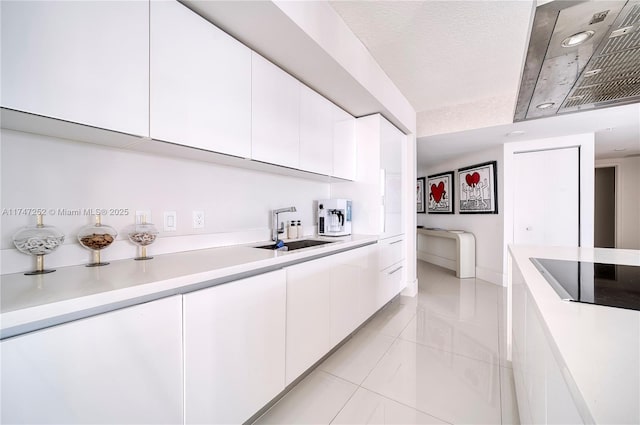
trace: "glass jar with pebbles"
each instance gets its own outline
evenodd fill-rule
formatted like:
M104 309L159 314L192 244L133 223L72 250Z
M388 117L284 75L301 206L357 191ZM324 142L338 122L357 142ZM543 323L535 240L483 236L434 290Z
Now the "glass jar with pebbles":
M101 223L101 215L95 215L95 224L88 225L81 228L78 234L78 240L82 246L92 251L93 253L93 262L86 265L87 267L91 267L108 265L108 262L102 262L100 258L100 252L112 244L115 240L117 236L117 231L112 227Z
M133 258L136 260L148 260L154 258L151 256L147 256L146 247L154 242L159 232L152 223L148 223L143 219L142 223L132 225L127 227L125 231L130 241L140 247L140 256Z
M37 221L36 225L32 225L21 228L13 237L13 243L20 252L36 257L36 270L23 273L26 275L34 275L50 273L56 271L53 269L44 269L44 256L53 252L63 244L65 237L63 233L57 228L53 226L43 224L43 215L37 215Z

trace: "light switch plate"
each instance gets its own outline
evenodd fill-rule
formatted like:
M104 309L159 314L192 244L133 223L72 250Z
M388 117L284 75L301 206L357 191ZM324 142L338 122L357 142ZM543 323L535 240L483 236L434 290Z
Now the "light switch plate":
M164 214L164 231L176 231L177 229L177 215L175 211L165 211Z

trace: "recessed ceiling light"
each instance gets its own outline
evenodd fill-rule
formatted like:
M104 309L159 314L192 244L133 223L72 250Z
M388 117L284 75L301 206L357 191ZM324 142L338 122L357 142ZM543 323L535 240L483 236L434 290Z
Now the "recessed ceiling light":
M553 102L546 102L548 103L543 103L536 106L537 109L547 109L552 107L556 104Z
M614 149L615 152L619 152L626 151L626 148L618 148Z
M519 136L525 134L525 131L520 130L517 130L510 132L505 135L509 137L512 136Z
M595 33L595 31L589 30L587 31L583 31L572 35L568 37L562 41L561 46L566 48L573 47L581 44L585 42L592 37Z

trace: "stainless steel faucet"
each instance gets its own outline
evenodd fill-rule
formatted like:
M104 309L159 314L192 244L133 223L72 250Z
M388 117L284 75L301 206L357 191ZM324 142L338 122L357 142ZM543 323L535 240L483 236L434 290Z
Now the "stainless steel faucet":
M272 235L271 237L272 241L277 242L278 240L278 234L284 233L284 222L280 228L279 223L278 214L286 212L296 212L296 209L293 205L292 207L277 209L272 211Z

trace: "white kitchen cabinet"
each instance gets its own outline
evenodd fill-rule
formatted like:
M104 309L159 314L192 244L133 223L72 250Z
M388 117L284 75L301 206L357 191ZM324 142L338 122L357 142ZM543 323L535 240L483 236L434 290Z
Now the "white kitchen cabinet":
M380 158L381 168L385 169L388 174L398 174L402 173L402 162L404 157L403 152L403 147L406 136L388 121L384 118L380 118L380 138L381 160Z
M182 355L181 296L163 299L75 321L1 341L1 387L2 423L181 423L183 414L182 395Z
M333 176L344 179L351 180L355 180L356 176L356 150L355 127L355 118L345 111L334 105L333 108Z
M384 211L384 225L381 237L390 237L404 233L403 206L402 175L403 166L402 161L404 157L405 141L406 136L385 119L380 119L381 168L384 176L384 191L383 195Z
M336 261L334 255L292 266L286 268L287 277L286 352L286 385L290 384L299 376L331 349L330 313L332 269Z
M549 337L542 318L534 299L528 289L521 272L514 260L512 268L512 324L512 359L518 406L522 423L549 424L575 424L584 423L569 388L575 387L575 383L568 384L566 380L570 378L563 361L558 361L556 357L554 343Z
M385 269L380 271L378 298L378 308L382 307L394 297L399 294L403 287L404 262L399 262Z
M152 1L151 6L150 71L150 138L246 158L251 157L251 51L246 47L177 1Z
M82 2L60 1L3 1L1 19L1 94L1 103L3 107L73 122L148 137L149 127L149 1L92 1Z
M330 325L331 345L334 346L344 339L366 319L366 299L365 292L367 288L366 276L367 268L371 266L372 252L371 246L342 253L336 257L338 261L333 265L333 274L331 282Z
M301 85L300 108L300 158L299 169L325 175L333 175L333 150L333 115L335 106L325 98L306 86Z
M378 244L379 248L379 260L380 270L385 269L403 260L406 256L405 251L404 236L399 236L397 237L380 240Z
M397 236L395 237L383 239L378 242L378 258L379 272L376 304L377 308L380 308L398 294L405 286L407 282L404 278L405 243L404 236Z
M273 272L198 291L184 295L185 397L185 413L186 423L243 423L285 388L285 347L286 275L283 269Z
M377 311L381 307L380 300L383 298L381 294L382 289L380 267L379 245L375 244L368 247L368 250L361 276L362 285L361 302L363 312L362 323Z
M376 244L363 247L296 265L287 268L287 329L286 384L292 382L352 332L379 308L378 301L381 297L378 279L378 248Z
M256 53L252 51L252 96L251 123L252 145L251 158L255 160L299 169L300 92L301 88L301 83L279 68Z
M403 160L406 147L406 136L379 114L356 119L356 178L354 182L336 182L331 185L331 197L351 199L353 203L353 216L352 229L355 234L378 234L382 239L404 234L403 217L403 205L405 201L403 194L404 168Z

